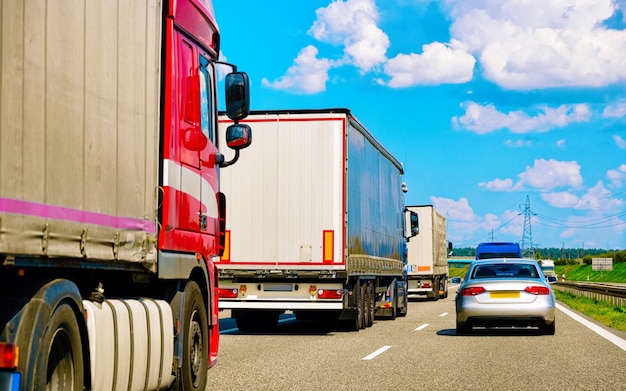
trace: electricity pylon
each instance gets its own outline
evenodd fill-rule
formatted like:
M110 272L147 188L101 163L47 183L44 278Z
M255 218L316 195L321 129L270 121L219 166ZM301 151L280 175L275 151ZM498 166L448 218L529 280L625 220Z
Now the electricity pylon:
M524 224L522 237L521 244L522 253L524 257L529 258L534 258L534 249L532 237L531 216L533 215L530 209L530 202L529 197L527 194L524 209Z

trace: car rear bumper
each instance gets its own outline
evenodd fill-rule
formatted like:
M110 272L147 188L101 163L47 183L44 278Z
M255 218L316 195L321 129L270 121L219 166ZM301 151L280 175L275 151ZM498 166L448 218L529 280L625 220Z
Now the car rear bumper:
M480 304L475 302L472 297L462 299L461 306L457 305L457 322L463 324L471 323L473 325L491 325L495 324L508 325L538 325L540 324L549 325L553 323L555 318L555 310L554 303L549 297L539 298L535 302L515 305L509 304Z

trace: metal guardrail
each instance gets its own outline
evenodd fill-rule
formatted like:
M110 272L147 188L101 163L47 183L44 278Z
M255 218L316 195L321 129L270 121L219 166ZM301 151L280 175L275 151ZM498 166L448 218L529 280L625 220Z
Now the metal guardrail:
M593 299L605 301L614 305L622 307L626 307L626 284L599 283L583 282L575 282L559 282L552 284L553 288L562 291L570 292L575 295L581 296Z

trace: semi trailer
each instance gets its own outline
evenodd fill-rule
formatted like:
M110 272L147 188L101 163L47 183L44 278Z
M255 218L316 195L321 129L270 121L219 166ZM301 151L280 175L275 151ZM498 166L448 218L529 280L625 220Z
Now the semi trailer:
M342 325L354 330L371 326L376 316L391 318L407 313L406 242L418 230L416 213L404 210L403 166L348 109L252 111L246 121L256 129L254 144L234 169L222 174L223 191L228 198L225 252L217 264L219 272L220 309L231 311L239 329L244 331L273 327L282 313L292 311L298 319L340 320ZM221 116L222 131L233 122Z
M407 268L409 297L425 297L432 300L436 300L447 297L448 279L448 252L451 248L447 241L447 235L446 218L434 209L432 205L407 206L408 210L416 212L418 216L420 224L419 234L408 244L408 261Z

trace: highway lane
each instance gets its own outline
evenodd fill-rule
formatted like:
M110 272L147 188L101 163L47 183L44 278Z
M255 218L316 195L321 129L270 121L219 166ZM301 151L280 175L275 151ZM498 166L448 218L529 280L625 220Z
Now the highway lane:
M480 331L470 336L456 336L454 314L454 292L450 292L449 299L434 301L411 301L408 316L393 321L379 320L370 328L356 332L344 332L316 323L287 320L280 323L275 332L260 334L243 334L233 329L235 323L229 318L221 319L221 328L226 331L221 337L218 363L209 372L210 390L352 390L357 389L414 390L458 389L475 390L623 390L626 385L626 351L557 309L557 327L555 336L543 336L534 332ZM626 339L624 333L617 332L617 338Z

